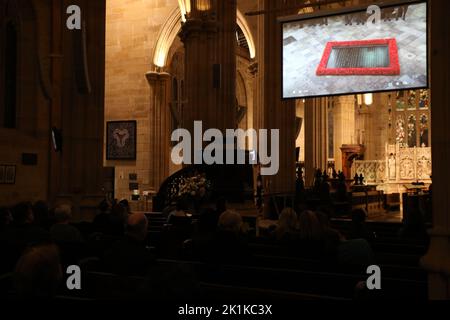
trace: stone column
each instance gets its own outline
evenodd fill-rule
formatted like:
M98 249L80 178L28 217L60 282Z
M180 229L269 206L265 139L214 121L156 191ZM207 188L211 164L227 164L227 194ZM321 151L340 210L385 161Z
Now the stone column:
M191 12L187 14L187 21L183 24L180 36L185 46L186 62L186 103L184 111L183 127L193 132L193 123L198 120L203 122L203 129L216 128L221 130L234 129L236 125L236 49L237 45L236 34L237 5L235 0L209 0L209 6L197 7L198 2L193 2Z
M170 128L170 121L171 117L170 112L171 86L171 76L167 73L149 72L145 75L150 86L150 139L151 143L149 161L150 159L150 186L157 192L160 186L169 175L170 147L170 139L171 135Z
M328 144L328 126L327 119L329 98L316 98L314 99L307 99L305 106L305 184L308 186L312 186L314 179L314 174L316 169L326 170L327 166L328 154L327 150Z
M335 166L336 170L343 170L342 155L341 148L345 145L352 145L356 143L355 130L356 126L355 121L355 100L354 96L344 96L335 98L335 103L333 112L334 114L334 148Z
M281 51L279 47L282 42L282 38L278 18L285 15L293 14L292 8L300 2L298 1L289 0L287 1L282 1L264 0L265 15L264 28L264 64L263 69L264 85L263 114L260 119L262 120L262 127L269 130L274 129L280 129L279 157L280 155L279 171L277 175L264 177L265 193L267 195L282 193L295 194L295 134L295 117L296 113L295 104L295 100L289 100L283 101L281 95L282 90L281 87L282 82L281 67Z
M450 159L450 112L450 92L448 88L448 76L450 69L449 59L450 51L449 41L450 37L450 20L447 15L450 10L450 2L444 1L432 0L429 4L431 11L430 15L431 21L431 83L432 127L433 185L433 229L431 233L431 245L428 253L422 260L422 264L429 272L429 298L434 299L450 299L450 190L448 186L450 179L450 171L449 167Z

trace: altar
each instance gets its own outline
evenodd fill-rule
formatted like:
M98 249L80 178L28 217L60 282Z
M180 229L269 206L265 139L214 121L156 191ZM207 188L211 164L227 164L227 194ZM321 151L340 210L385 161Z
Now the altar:
M405 216L411 204L412 198L416 199L420 199L421 208L429 215L430 209L427 192L432 182L432 159L431 148L403 148L398 145L387 145L385 155L383 160L361 160L355 161L352 170L353 175L363 175L365 184L374 188L385 195L385 207L389 210L400 211L401 216Z
M385 158L382 160L369 160L355 161L352 170L353 175L363 175L365 179L365 183L369 185L375 185L377 189L385 194L403 194L407 192L406 185L418 182L423 183L427 190L432 182L432 157L431 148L402 148L398 145L387 145L386 148Z

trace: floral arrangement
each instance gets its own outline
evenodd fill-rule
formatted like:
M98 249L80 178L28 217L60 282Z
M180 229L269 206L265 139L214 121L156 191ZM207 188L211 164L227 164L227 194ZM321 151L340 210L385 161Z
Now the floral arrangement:
M208 195L211 188L211 183L204 174L194 174L190 176L183 176L175 178L168 188L169 192L169 198L172 200L181 198L186 197L199 198L201 199Z

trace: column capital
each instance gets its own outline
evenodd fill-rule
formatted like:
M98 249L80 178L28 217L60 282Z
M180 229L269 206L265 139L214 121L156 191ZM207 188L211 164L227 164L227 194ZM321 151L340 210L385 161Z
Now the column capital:
M251 64L248 68L249 72L254 76L256 76L258 74L259 70L259 64L256 60L255 62Z
M169 73L165 72L148 71L145 76L148 82L151 85L156 82L159 82L166 81L170 80L171 76Z
M180 30L179 37L183 43L192 35L197 35L201 33L210 34L218 32L218 24L216 20L208 16L206 16L199 18L190 18L182 24L181 32Z

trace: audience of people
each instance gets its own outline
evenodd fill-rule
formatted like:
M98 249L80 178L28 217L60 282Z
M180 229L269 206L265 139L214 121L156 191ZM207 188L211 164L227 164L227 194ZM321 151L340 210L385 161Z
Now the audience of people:
M66 266L67 261L74 263L87 256L97 256L99 270L123 276L147 276L154 270L159 270L157 258L161 258L160 251L151 249L148 245L167 249L164 244L149 242L149 221L145 213L130 213L128 201L110 203L105 200L98 207L98 213L90 225L88 234L82 233L79 226L72 223L72 209L70 205L59 205L50 210L45 202L29 203L20 203L12 208L0 208L0 247L2 258L0 272L5 273L14 271L15 287L19 296L49 298L56 294L61 278L61 266ZM366 223L366 211L359 209L353 211L351 227L347 234L349 241L337 230L333 229L330 223L331 212L329 201L313 210L308 210L308 204L296 203L295 209L287 207L282 210L275 228L266 240L281 247L286 248L297 257L316 260L328 265L356 266L355 270L362 272L362 268L374 263L374 255L370 243L376 239ZM225 199L219 198L215 205L202 207L201 216L196 216L194 227L183 230L183 234L174 238L178 245L174 258L180 257L178 249L182 247L183 257L217 265L252 264L253 254L250 244L252 240L248 232L248 226L238 212L228 209ZM419 211L407 214L400 236L406 238L414 238L425 234L425 227ZM170 232L178 234L177 224L187 218L190 225L193 220L185 199L180 199L173 210L169 211L167 221ZM69 244L87 246L87 251L67 259L73 253ZM317 191L327 198L329 190L317 183ZM96 242L102 242L100 251L96 247ZM168 246L175 245L169 241Z

